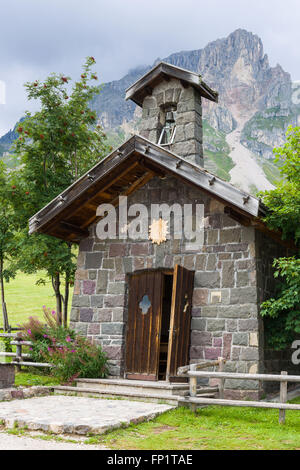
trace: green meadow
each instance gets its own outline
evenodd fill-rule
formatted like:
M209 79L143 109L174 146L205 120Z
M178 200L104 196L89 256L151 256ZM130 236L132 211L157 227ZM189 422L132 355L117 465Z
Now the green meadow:
M43 271L32 275L28 275L23 273L18 273L15 279L5 284L6 302L10 326L15 327L19 324L27 320L28 317L32 316L43 317L43 313L42 308L44 305L48 308L55 309L56 304L51 281L43 276ZM42 278L45 278L45 284L36 285L37 281ZM0 321L0 328L3 324L2 312L1 310ZM70 302L72 298L72 292L71 290Z

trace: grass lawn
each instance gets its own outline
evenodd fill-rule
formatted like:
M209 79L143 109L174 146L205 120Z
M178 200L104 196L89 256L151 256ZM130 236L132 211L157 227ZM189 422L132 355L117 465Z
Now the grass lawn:
M120 429L102 436L91 437L85 442L91 444L100 443L105 445L110 449L137 450L279 450L300 450L300 413L296 411L286 411L286 425L279 425L278 420L279 411L249 408L209 407L198 409L196 416L188 409L181 407L161 415L153 421L137 425L133 425L126 429ZM292 401L300 404L300 399Z
M18 273L15 279L10 282L5 284L6 298L7 308L10 325L14 327L26 320L30 316L37 316L42 318L42 306L45 305L54 310L56 304L51 283L47 278L45 285L36 285L36 282L42 277L43 273L37 273L32 275L28 275L23 273ZM0 317L0 328L3 324L2 311ZM70 302L72 298L73 291L70 292Z
M49 375L43 375L40 371L40 373L36 370L35 370L31 372L23 372L25 371L17 372L16 370L15 379L15 384L17 387L22 386L22 387L37 386L49 386L56 385L60 384L59 380Z

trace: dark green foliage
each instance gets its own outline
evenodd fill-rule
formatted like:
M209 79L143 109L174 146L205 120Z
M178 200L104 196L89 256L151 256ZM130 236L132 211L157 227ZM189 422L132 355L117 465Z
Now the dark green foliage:
M286 144L282 147L274 150L276 160L280 165L280 170L284 180L273 190L261 194L263 201L270 210L265 220L271 229L281 231L283 239L294 240L296 245L294 257L275 260L274 265L276 269L275 275L281 282L277 296L263 303L261 312L265 319L267 344L276 349L283 349L290 346L296 335L300 333L300 264L299 255L300 231L300 127L288 129Z
M274 276L282 281L280 285L278 294L276 299L272 298L262 304L261 314L265 319L265 327L268 346L277 350L284 349L291 346L296 334L300 334L300 259L290 258L282 258L274 261L274 266L276 269Z
M17 125L16 130L19 136L14 145L15 156L22 166L11 172L11 200L14 209L16 234L16 266L28 274L42 269L51 280L56 297L57 311L65 325L67 324L68 296L69 287L73 280L76 267L76 254L69 243L41 234L28 235L28 222L31 217L64 190L102 158L108 151L105 138L101 126L97 124L96 113L88 106L93 97L100 92L100 87L93 84L99 78L92 70L96 59L89 57L84 65L80 80L74 83L70 89L70 78L63 75L52 74L43 82L37 81L25 84L29 99L40 100L41 109L34 114L26 113L26 118ZM66 287L64 295L60 291L62 277Z

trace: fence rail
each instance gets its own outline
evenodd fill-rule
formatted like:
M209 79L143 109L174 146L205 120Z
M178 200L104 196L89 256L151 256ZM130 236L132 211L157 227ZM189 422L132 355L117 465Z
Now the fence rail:
M190 394L184 400L189 404L192 411L196 411L197 406L202 405L218 405L223 406L246 407L266 408L279 409L279 424L285 423L285 410L296 410L300 411L300 404L287 404L287 382L300 383L300 376L290 375L286 371L282 371L281 375L267 374L253 374L231 373L223 372L223 368L226 361L220 357L216 363L206 362L182 367L178 369L178 375L184 375L189 378ZM280 402L248 401L234 400L224 399L224 385L226 379L269 381L280 383ZM197 378L212 378L219 379L219 398L211 398L197 397ZM199 369L210 368L209 367L219 365L219 372L205 371L199 371Z
M0 338L13 338L14 340L10 342L10 344L16 346L16 353L8 352L0 352L0 357L11 357L15 359L9 363L15 365L21 370L21 366L34 367L47 367L49 368L54 366L48 363L37 363L28 361L24 361L24 359L30 359L32 355L23 353L22 348L24 346L31 346L33 342L29 341L23 341L22 338L17 336L17 333L0 333Z

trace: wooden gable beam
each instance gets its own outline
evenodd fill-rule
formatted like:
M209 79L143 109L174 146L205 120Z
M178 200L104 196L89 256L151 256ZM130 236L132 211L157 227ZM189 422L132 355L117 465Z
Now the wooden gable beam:
M149 172L141 177L128 187L125 191L121 193L109 203L113 205L113 206L117 206L119 201L119 197L126 196L128 196L138 189L139 189L150 181L155 175L153 172ZM101 217L98 217L95 212L95 215L87 220L83 226L84 229L96 221L101 219Z
M87 238L89 235L89 231L80 227L65 221L61 221L60 224L60 226L64 229L68 230L70 233L70 231L75 235L80 237L78 238Z
M79 204L75 204L75 207L68 212L64 217L67 217L66 221L68 221L75 215L85 206L87 202L92 205L92 200L99 195L102 191L105 193L105 191L121 177L127 174L138 165L138 161L134 161L134 163L130 165L123 171L116 176L111 179L101 190L98 189L100 188L95 186L94 192L93 190L92 194L88 195L88 198L83 201ZM55 217L47 227L47 231L51 230L52 228L58 221ZM109 202L106 197L107 202Z

